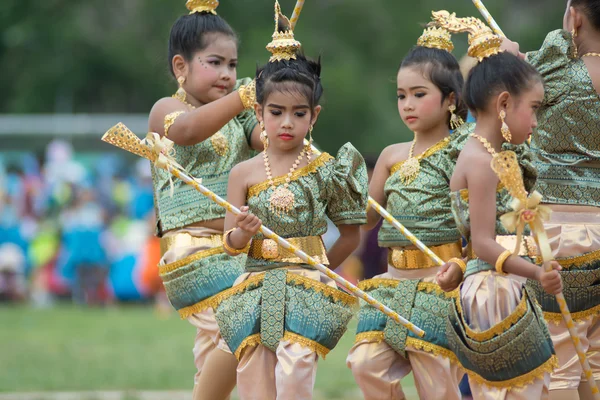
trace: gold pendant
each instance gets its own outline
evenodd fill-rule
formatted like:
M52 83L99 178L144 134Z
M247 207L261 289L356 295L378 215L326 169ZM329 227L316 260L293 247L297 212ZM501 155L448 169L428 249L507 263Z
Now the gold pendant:
M418 175L420 170L420 166L419 161L416 157L411 157L405 161L399 169L399 173L402 180L405 185L409 184L416 179Z
M278 186L275 190L270 197L270 210L278 215L289 212L293 209L295 197L293 193L289 189L284 186Z
M218 131L218 132L212 135L210 139L213 147L217 155L221 156L222 157L226 155L228 150L228 141L221 131Z

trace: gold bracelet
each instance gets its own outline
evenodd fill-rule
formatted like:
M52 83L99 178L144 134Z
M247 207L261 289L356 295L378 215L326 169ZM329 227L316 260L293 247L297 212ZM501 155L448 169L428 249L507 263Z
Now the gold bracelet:
M448 263L456 263L460 268L462 270L463 276L465 275L467 266L463 259L456 257L455 257L448 260Z
M231 246L228 242L228 238L233 231L237 229L238 228L233 228L229 230L223 235L223 246L226 251L234 255L237 255L248 252L250 247L250 242L248 242L246 246L244 248L240 249L236 249Z
M495 266L496 271L500 274L506 274L503 270L503 266L506 261L512 254L511 250L506 250L500 254L496 261Z
M177 118L182 114L186 112L184 111L176 111L166 115L164 119L164 137L168 137L168 132L170 128L174 123Z
M238 93L245 109L253 109L256 102L256 84L254 79L249 84L245 85L241 85L238 89Z

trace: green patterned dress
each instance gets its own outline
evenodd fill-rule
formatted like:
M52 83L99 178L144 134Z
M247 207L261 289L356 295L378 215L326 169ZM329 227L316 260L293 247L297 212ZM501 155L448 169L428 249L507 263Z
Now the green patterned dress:
M231 287L233 283L243 272L243 258L229 257L220 246L194 254L159 267L159 271L170 302L183 319L211 306L210 298L223 290ZM176 160L191 176L202 179L202 185L225 199L229 171L238 163L248 159L251 155L250 141L252 132L257 123L253 110L246 110L231 120L216 134L200 143L189 146L175 145ZM226 210L180 180L173 178L174 193L171 197L170 174L162 169L154 168L153 177L157 223L157 233L160 237L167 231L180 229L196 223L224 218ZM236 87L251 82L249 78L238 80Z
M396 270L391 261L386 273L361 282L358 286L427 332L424 338L420 338L376 309L365 302L361 302L356 339L356 344L384 341L401 355L406 357L406 346L454 359L448 347L445 331L449 306L458 291L444 293L435 282L435 275L438 269L433 265L419 265L417 269ZM456 156L464 144L473 125L465 124L460 130L428 149L420 160L419 174L412 182L405 184L400 176L399 171L404 162L394 165L384 187L387 211L424 243L429 247L444 246L452 248L454 253L444 258L461 257L460 235L451 212L449 193L449 182L455 166ZM379 246L391 248L403 248L412 246L411 242L385 220L379 233ZM403 272L418 272L425 278L417 279L399 278Z
M532 137L532 149L536 157L535 165L539 173L537 189L542 195L544 203L598 207L596 214L600 214L600 100L586 66L581 59L574 57L575 50L570 32L558 30L548 34L541 49L527 54L527 59L541 74L545 82L545 98L538 115L538 127ZM574 320L584 319L600 313L600 258L600 251L589 248L587 252L556 258L563 268L560 273L563 280L563 293ZM562 319L555 297L545 293L537 282L529 282L530 287L534 290L548 320L560 323ZM584 231L581 236L571 229L571 235L582 240L580 251L587 246L582 237L586 237L586 225L580 225ZM589 228L595 223L590 222Z
M280 340L299 343L324 356L333 348L346 330L346 326L352 315L352 304L356 303L355 298L338 289L333 281L300 260L293 262L254 257L251 250L246 262L246 274L240 277L232 288L219 295L219 304L215 312L222 336L233 353L239 358L244 348L261 344L275 352ZM265 182L251 187L247 195L247 203L252 213L258 216L265 225L284 238L319 237L327 231L327 216L337 225L351 225L366 223L367 189L367 176L364 160L355 148L347 144L340 149L336 159L324 152L306 166L295 171L288 188L295 194L294 209L280 216L269 211L269 199L273 189ZM285 177L275 178L275 185L283 184ZM265 239L258 233L252 241Z

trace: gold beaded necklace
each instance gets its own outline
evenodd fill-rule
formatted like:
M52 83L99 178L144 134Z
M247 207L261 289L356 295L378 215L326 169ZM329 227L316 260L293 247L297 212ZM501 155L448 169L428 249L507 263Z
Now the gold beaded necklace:
M600 57L600 53L590 52L588 53L587 53L581 56L581 58L588 56L593 57Z
M298 167L305 154L305 149L303 148L295 162L293 164L285 179L285 184L276 187L271 173L271 169L268 156L267 151L263 151L263 156L266 174L269 184L273 190L269 200L270 204L269 209L278 216L284 213L286 213L292 210L294 206L295 196L288 188L294 172Z
M497 153L496 152L493 148L490 142L486 139L474 133L471 133L470 136L475 138L479 141L481 142L488 152L488 153L492 155L492 157L496 157Z

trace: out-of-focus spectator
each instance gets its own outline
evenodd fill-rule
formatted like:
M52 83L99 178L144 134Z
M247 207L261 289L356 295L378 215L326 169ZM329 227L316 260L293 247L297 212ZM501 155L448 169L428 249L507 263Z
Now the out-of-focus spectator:
M0 302L19 302L26 299L27 291L25 276L25 255L20 247L12 243L5 243L0 246Z

